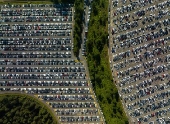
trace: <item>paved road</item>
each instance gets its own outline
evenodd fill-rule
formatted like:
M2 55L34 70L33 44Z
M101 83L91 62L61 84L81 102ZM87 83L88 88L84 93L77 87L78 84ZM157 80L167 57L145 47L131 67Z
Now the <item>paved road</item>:
M82 55L82 51L83 45L85 41L84 42L85 32L85 27L87 23L87 18L89 10L89 6L87 5L85 5L86 9L85 10L85 21L83 25L82 39L81 48L79 54L80 61L83 63L84 67L85 67L87 80L89 81L89 84L92 89L92 91L95 97L95 101L97 101L96 103L100 110L99 111L101 117L103 122L101 122L105 124L105 120L101 109L99 105L95 94L93 88L93 87L90 80L90 76L87 63L86 57ZM87 37L86 39L88 40Z

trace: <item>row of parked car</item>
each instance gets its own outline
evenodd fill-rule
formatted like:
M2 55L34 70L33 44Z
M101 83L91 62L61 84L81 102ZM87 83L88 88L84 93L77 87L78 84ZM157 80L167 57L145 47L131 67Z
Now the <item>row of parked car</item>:
M99 109L94 98L95 97L91 90L91 86L87 80L86 75L85 68L81 62L76 62L73 57L72 53L73 45L72 37L73 19L73 5L69 4L58 4L54 5L42 4L33 5L35 4L15 5L1 5L0 16L0 23L1 21L0 30L0 52L1 50L0 57L0 92L15 92L26 93L32 95L38 96L39 99L49 103L52 108L56 114L60 119L58 120L66 123L75 122L88 123L93 122L97 123L102 120L99 119L100 114L98 113ZM83 110L77 110L81 108Z
M84 39L82 51L82 56L85 56L86 54L86 40L87 40L85 36Z
M52 79L86 79L86 77L85 73L50 73L46 72L46 74L43 74L38 72L38 74L23 74L19 73L11 74L9 72L7 73L0 74L0 79L47 79L45 80Z
M61 109L57 109L59 110L56 110L57 115L62 115L60 116L65 115L80 115L78 114L85 115L93 115L91 114L95 115L98 114L98 110L96 109L63 109L65 110Z
M1 38L0 41L0 45L5 45L3 46L8 45L12 45L10 46L15 45L17 46L18 45L70 45L71 43L71 39L70 37L64 38L31 38L27 37L29 38L25 37L24 38L22 37L18 38Z
M146 9L147 10L153 11L155 9L162 9L170 6L170 1L168 0L159 1L159 3L154 6L154 4L158 1L156 0L152 0L144 1L146 0L142 0L140 1L135 1L131 2L127 5L123 5L122 7L117 7L116 13L115 14L117 15L131 12L131 11L138 10L138 11L137 15L138 13L138 16L142 15L142 14L145 10ZM138 9L142 8L140 7L146 8L144 9L139 10ZM117 2L116 2L117 4L119 3ZM113 1L112 3L114 3Z
M156 80L160 82L160 84L155 84L157 85L151 86L153 85L155 80L153 79L149 79L147 80L146 80L142 82L141 81L138 85L137 83L136 86L132 85L127 88L126 86L125 89L123 87L121 92L128 95L129 94L131 94L131 95L125 97L124 99L126 102L135 100L135 99L144 97L148 95L150 95L156 92L163 91L161 90L169 89L170 87L170 83L168 80L167 83L164 83L163 84L163 79L162 81ZM167 82L165 81L167 78L168 77L164 78L164 81L165 82ZM132 94L131 93L135 92L136 93ZM162 76L158 77L161 78L161 77ZM168 78L170 78L169 76ZM139 91L136 91L137 90Z
M32 52L32 50L29 54L29 52L18 52L10 53L6 51L0 54L0 58L71 58L71 52L67 51L69 52Z
M157 74L161 74L163 72L169 71L170 69L170 65L165 66L167 65L158 65L157 67L153 67L153 66L148 69L145 69L145 70L138 73L133 72L132 74L129 69L125 72L127 72L125 76L125 73L123 72L117 74L121 74L117 77L120 78L120 81L124 82L122 81L128 78L129 80L131 80L129 79L134 77L136 81L137 79L141 80L147 77L149 77ZM139 66L141 67L135 67L136 72L143 66Z
M95 102L90 101L92 102L79 102L75 101L77 102L49 102L49 106L50 105L54 108L81 108L79 109L86 108L95 108L96 106Z
M161 40L161 37L165 36L169 34L170 30L166 30L166 28L164 33L162 29L161 28L159 32L153 32L153 34L149 34L148 34L144 37L149 40L145 40L148 41L150 41L151 40L150 37L153 36L153 38L152 40L156 39L160 38ZM132 41L133 40L132 38L131 42L126 44L120 44L121 47L115 45L119 50L119 48L123 48L123 46L129 45L132 49L136 49L133 47L136 46L140 44L144 43L144 41L139 42L140 41L139 40L135 42L138 42L138 43L133 46L133 44L131 47L131 44L135 43ZM114 56L113 61L117 61L121 60L121 59L124 55L126 53L121 52L123 53L119 53L119 55L114 55L115 57ZM166 43L170 40L169 37L170 39L169 35L166 39L165 37L164 40L162 44L165 45L166 45ZM113 54L114 52L115 54L116 49L114 46L112 49ZM144 46L146 49L148 45L146 44L144 44ZM154 36L153 35L154 33L155 34L158 34ZM146 39L142 39L140 40L144 40ZM168 47L163 48L165 49ZM168 49L169 51L169 46ZM128 51L130 51L129 49Z
M152 53L148 52L146 52L146 53L142 55L136 56L136 58L133 58L127 59L118 63L114 64L113 67L118 71L123 68L127 66L131 65L135 62L141 62L140 66L142 64L144 68L148 67L151 67L154 63L155 62L159 61L160 62L166 62L164 63L168 62L169 60L169 53L168 55L169 50L167 53L165 52L166 54L159 53L159 50L157 54L158 55L153 55ZM130 68L125 70L127 71L128 70L131 70L132 67L128 67ZM148 64L144 64L146 63L149 62L153 64L150 64L150 66ZM167 64L167 69L169 69L169 64L167 63L166 66ZM164 56L158 56L160 55L166 55ZM153 58L156 60L151 60ZM124 58L123 56L122 58ZM136 67L135 65L134 67ZM118 73L119 75L119 72Z
M85 31L84 34L85 32L84 37L82 40L83 40L82 44L83 43L82 47L81 51L82 49L82 56L86 56L86 44L87 38L86 40L88 29L90 19L91 11L91 4L92 0L84 0L84 12L83 16L84 24Z
M151 22L153 23L155 21L161 20L167 18L169 15L169 10L167 9L158 9L156 10L158 14L150 14L150 16L147 16L143 17L144 15L138 18L136 14L135 13L139 13L139 11L134 12L134 13L135 14L131 14L129 13L125 15L121 15L119 18L118 16L116 20L115 18L113 21L114 22L116 26L114 26L114 30L116 31L112 32L114 34L115 32L116 34L118 30L120 32L125 31L131 29L132 29L141 25L143 25L143 26L147 24L151 25L150 24ZM168 19L165 19L167 20L162 23L165 25L168 23ZM149 11L146 11L146 13L149 13ZM130 20L135 20L130 22L129 22ZM152 27L154 28L153 25Z
M23 9L16 9L18 10L14 9L2 9L0 12L1 15L4 16L72 16L72 8L63 9L53 8L47 8L39 9L35 8L29 9L21 8Z
M100 120L99 116L74 116L70 117L70 116L67 117L61 116L60 120L62 121L60 122L88 122L95 121L93 122L99 121L100 121Z
M0 11L1 17L1 22L61 22L74 21L72 19L73 14L72 13L72 9L73 8L69 7L64 9L60 8L53 8L39 9L35 8L29 9L16 9L18 10L12 9L3 9Z
M13 45L14 46L10 45L4 45L6 46L2 46L0 49L4 51L12 51L10 50L19 51L37 51L35 50L40 51L71 51L71 49L72 49L70 45L66 45L65 47L65 45L61 46L53 45L46 46L42 45L40 47L38 46L32 46L34 45L30 46L21 45L17 46Z
M153 67L152 66L157 64L158 63L163 62L167 63L166 65L168 70L170 68L168 63L166 62L169 62L170 59L169 54L165 54L165 56L154 56L152 54L148 53L146 54L149 55L147 59L147 56L143 56L146 57L147 61L143 61L144 58L142 56L138 56L135 58L133 58L127 59L118 63L114 64L113 65L114 69L118 70L117 71L117 75L119 79L120 73L122 73L120 70L127 66L129 66L133 64L134 62L137 63L141 62L141 64L134 66L132 70L132 67L130 67L125 70L124 69L124 73L127 73L128 71L128 74L125 75L129 75L129 70L130 71L133 70L133 69L137 71L136 68L136 66L140 66L140 68L142 64L145 69L149 67ZM152 59L153 56L153 60Z
M160 67L162 66L157 67L161 70L155 70L154 68L152 72L151 72L147 70L143 72L139 73L136 73L129 76L123 77L122 80L121 78L119 82L119 86L121 86L121 87L129 84L134 83L139 80L146 80L148 78L152 77L152 79L156 78L158 77L154 75L160 74L158 75L167 75L167 73L165 73L169 70L164 71L166 70L162 70L164 69ZM163 76L157 76L162 78L159 79L164 80L165 77ZM151 68L150 70L152 70Z
M113 17L110 29L111 35L110 41L113 46L111 46L111 62L112 67L111 69L113 73L116 85L117 85L119 93L125 106L126 113L129 115L132 121L131 123L146 124L162 124L167 122L166 119L168 119L169 115L167 108L169 108L170 84L169 80L170 78L169 72L170 68L170 39L169 35L170 31L169 6L170 0L148 0L130 1L124 0L120 1L116 0L112 0L113 11L109 11L112 19Z
M168 26L166 27L169 27L164 29L165 30L158 30L160 31L169 30L170 20L170 19L165 19L165 20L151 24L147 26L146 26L143 28L136 29L123 34L117 35L116 40L120 42L121 43L130 42L129 39L131 38L133 39L138 38L140 41L142 37L145 38L144 36L146 36L146 35L143 34L144 31L152 31L156 29L160 29L160 28ZM150 38L147 34L147 37L146 40L154 39L152 37ZM115 34L113 33L117 31L117 30L113 28L112 30L112 34ZM139 35L141 36L138 36ZM136 37L137 36L139 37ZM136 38L133 38L134 37Z
M71 30L64 30L66 31L62 30L51 30L53 31L49 30L44 31L42 30L37 30L33 31L8 31L8 33L5 31L1 31L0 34L1 37L13 37L20 36L18 37L29 36L40 36L38 37L45 36L49 37L52 36L64 36L62 37L66 36L70 36L71 34Z
M35 23L33 24L15 24L11 25L7 24L2 24L0 27L0 31L16 31L21 30L19 31L32 30L67 30L72 29L72 24L70 23L56 23L58 24L54 23L44 23L46 24L39 23Z
M59 86L57 87L64 86L66 87L71 86L75 86L76 88L81 86L82 87L86 86L87 87L89 86L87 81L85 80L56 80L58 81L54 80L50 80L46 81L44 80L40 81L42 80L36 81L38 80L34 80L28 81L30 80L25 80L21 81L21 80L16 81L12 80L13 81L9 80L11 81L7 80L9 81L0 81L0 85L2 86ZM25 88L20 88L20 87L15 90L20 91L24 91L27 89ZM4 91L8 90L12 90L11 88L5 89L7 88L3 88L0 90ZM15 87L12 89L14 90Z
M91 96L93 95L89 95L85 94L83 95L38 95L38 98L40 98L46 101L50 101L54 100L59 101L69 101L67 100L74 101L78 101L76 100L80 101L78 100L83 101L83 100L88 101L92 101L95 99Z
M138 120L138 121L143 122L147 122L151 119L155 117L158 119L161 117L163 117L167 118L167 114L168 116L170 112L169 104L170 106L170 99L168 98L169 92L170 91L165 92L164 92L156 94L153 98L147 98L136 102L132 104L130 104L126 107L130 110L129 111L133 109L134 107L135 111L134 111L129 114L133 117L139 117ZM145 116L141 117L141 115L144 115L142 114L146 114ZM156 102L154 101L158 100L158 102ZM139 108L136 107L139 106ZM166 93L168 92L168 94ZM155 120L156 122L156 119Z
M7 66L14 65L28 65L26 66L31 65L50 65L48 66L57 65L59 66L64 65L69 65L82 66L82 63L76 63L74 60L70 59L65 59L61 60L63 59L59 59L55 60L57 59L51 59L53 58L49 59L45 58L47 59L23 59L19 58L21 59L12 60L8 58L7 59L1 60L0 59L0 64L1 66L5 65L3 66L9 65Z
M69 22L73 21L72 16L45 16L47 17L36 15L38 16L34 16L30 15L32 16L15 16L17 17L10 16L0 17L1 21L0 22L45 22L43 23L48 22L54 22L52 23L57 22Z
M26 89L23 88L21 89L27 93L36 94L86 94L90 93L90 92L89 88L24 88ZM11 90L13 90L12 87Z
M117 72L118 79L119 77L120 79L126 76L133 75L131 74L136 75L145 76L143 75L147 76L147 74L155 74L159 72L170 70L170 64L164 65L162 65L155 67L158 63L159 62L161 62L161 59L158 58L144 63L142 64L144 65L140 64L132 67L130 67L128 69L121 71ZM146 70L145 72L138 73L134 73L137 72L144 67ZM147 72L147 68L149 68L151 67L150 71L148 71ZM152 71L154 72L149 72Z
M85 71L84 67L0 67L0 72L85 72Z
M5 9L10 9L25 8L53 8L66 9L74 6L72 5L74 4L4 4L0 6L2 7L0 8Z

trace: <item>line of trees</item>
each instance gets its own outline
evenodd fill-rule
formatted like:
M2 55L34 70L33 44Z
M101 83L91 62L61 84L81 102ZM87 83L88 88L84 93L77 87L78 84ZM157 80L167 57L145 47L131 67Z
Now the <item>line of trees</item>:
M1 95L0 98L0 124L57 124L57 122L55 122L53 117L51 115L47 110L47 109L44 105L42 106L39 102L32 98L26 95Z
M82 43L81 38L82 40L81 36L83 28L83 20L82 16L83 18L84 6L84 0L75 0L74 5L75 12L74 15L74 24L73 39L74 37L73 42L74 46L73 48L73 52L76 57L78 57L80 48L81 48L81 41Z
M93 0L92 7L92 11L89 26L88 36L87 37L88 41L86 42L87 52L87 59L89 70L91 81L98 100L102 110L107 124L128 124L128 120L123 109L122 104L119 97L118 91L114 83L113 84L113 80L109 64L108 49L108 7L109 1L107 0Z
M56 4L61 3L68 3L72 4L76 1L74 0L50 0Z

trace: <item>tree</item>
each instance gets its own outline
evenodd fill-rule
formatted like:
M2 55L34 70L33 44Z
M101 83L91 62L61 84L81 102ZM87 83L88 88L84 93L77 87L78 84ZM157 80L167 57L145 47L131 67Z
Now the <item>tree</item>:
M89 27L86 45L87 49L87 58L88 66L90 74L91 81L95 90L96 95L102 110L107 124L127 124L128 120L124 112L119 96L118 91L116 87L113 83L112 75L111 72L109 64L108 49L108 43L107 22L108 16L107 12L108 8L108 0L93 0L92 6L92 10Z
M27 96L19 95L4 95L0 97L0 106L2 106L0 109L0 123L3 124L13 123L14 124L30 124L33 122L35 122L37 124L55 124L52 117L48 112L44 106L42 107L38 102L31 98Z

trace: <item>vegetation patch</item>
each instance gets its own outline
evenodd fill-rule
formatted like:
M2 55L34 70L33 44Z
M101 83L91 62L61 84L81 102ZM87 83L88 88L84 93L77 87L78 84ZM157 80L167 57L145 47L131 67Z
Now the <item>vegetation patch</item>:
M107 24L108 18L108 0L93 0L92 7L92 11L89 26L88 36L88 40L86 44L87 48L87 59L89 70L91 81L98 100L102 110L107 124L128 124L128 120L123 109L122 104L119 97L118 91L113 81L109 64L108 49L108 28Z
M49 108L42 103L37 99L27 95L19 94L2 94L4 95L0 95L0 124L57 124L57 122L54 116L50 112Z
M84 1L82 0L75 0L74 5L75 12L74 15L74 24L73 39L74 37L73 42L74 46L73 48L73 52L76 57L78 57L80 48L81 48L81 41L82 37L81 36L83 28L83 18L82 20L84 9Z

